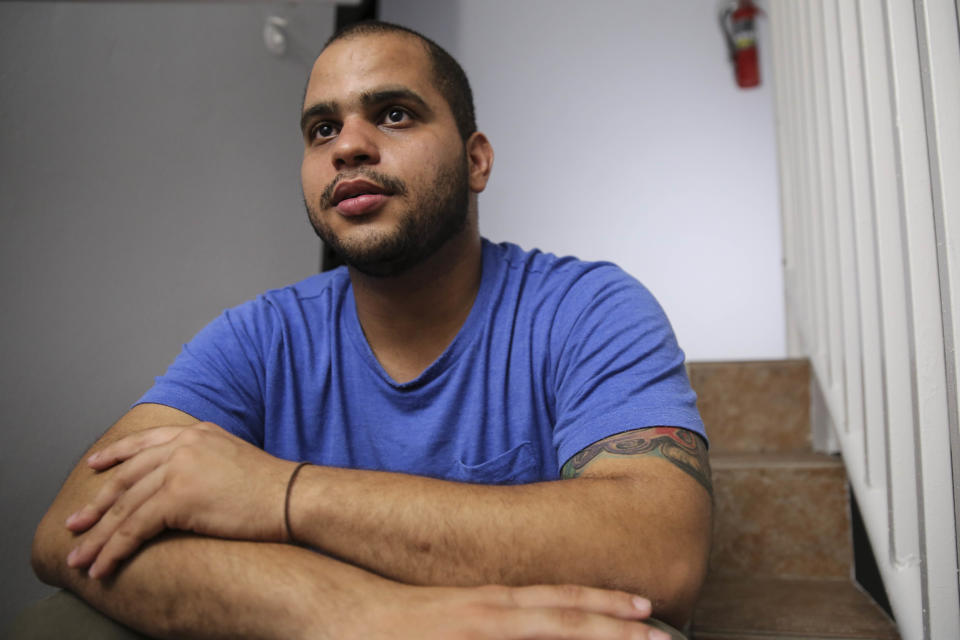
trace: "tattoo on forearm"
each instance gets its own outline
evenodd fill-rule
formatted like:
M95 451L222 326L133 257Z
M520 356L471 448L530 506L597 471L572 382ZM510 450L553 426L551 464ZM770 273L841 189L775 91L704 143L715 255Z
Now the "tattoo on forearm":
M674 427L652 427L616 434L589 446L571 458L562 468L562 477L566 479L579 477L588 465L597 457L603 455L627 456L632 455L651 455L665 459L684 471L702 485L712 497L713 493L709 460L705 444L699 436L685 429Z

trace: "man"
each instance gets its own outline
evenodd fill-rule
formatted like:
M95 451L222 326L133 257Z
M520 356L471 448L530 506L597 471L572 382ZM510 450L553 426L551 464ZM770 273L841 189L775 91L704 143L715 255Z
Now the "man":
M705 573L710 531L710 479L702 428L679 350L662 312L644 288L611 265L583 263L480 240L476 200L492 172L493 148L475 126L469 86L457 62L421 35L383 23L366 23L335 35L318 57L308 81L300 123L305 143L301 179L308 216L318 234L344 258L349 267L314 277L227 312L198 334L154 387L98 441L69 477L36 533L32 562L42 580L68 589L111 617L152 637L351 638L663 638L650 614L679 627L688 618Z

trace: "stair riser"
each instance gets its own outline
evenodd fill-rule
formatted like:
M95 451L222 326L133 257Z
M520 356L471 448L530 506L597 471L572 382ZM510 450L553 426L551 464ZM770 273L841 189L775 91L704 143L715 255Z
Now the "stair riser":
M851 574L852 553L845 473L839 465L807 468L773 467L714 469L714 479L716 502L711 574L716 576L824 578L848 578Z
M698 407L707 429L712 452L778 452L810 450L810 370L808 361L788 360L781 361L738 363L691 363L688 368L691 383L698 396Z

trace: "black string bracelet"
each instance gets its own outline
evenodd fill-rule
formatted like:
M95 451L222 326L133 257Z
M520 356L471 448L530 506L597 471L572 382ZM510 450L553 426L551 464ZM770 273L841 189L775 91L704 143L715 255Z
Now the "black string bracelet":
M293 485L296 477L302 468L311 463L307 462L300 462L294 469L291 474L287 484L284 504L284 516L287 538L287 542L297 544L293 536L290 524L290 501Z

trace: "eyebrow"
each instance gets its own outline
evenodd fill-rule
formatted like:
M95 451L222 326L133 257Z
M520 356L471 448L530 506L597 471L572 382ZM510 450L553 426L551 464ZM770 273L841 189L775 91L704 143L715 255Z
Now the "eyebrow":
M366 107L380 105L392 102L404 102L413 103L422 111L428 114L432 115L433 111L419 94L407 88L403 87L394 88L389 87L384 89L362 93L360 97L361 104Z
M339 109L337 102L322 102L314 104L309 108L303 111L300 121L300 129L305 132L308 122L315 118L321 118L328 117L337 112Z
M364 92L360 94L360 103L364 108L396 102L403 102L412 103L427 116L433 116L433 111L419 94L405 87L388 87L382 89ZM302 131L306 128L308 122L315 118L329 117L341 110L337 101L325 101L313 104L303 112L300 121L300 127Z

